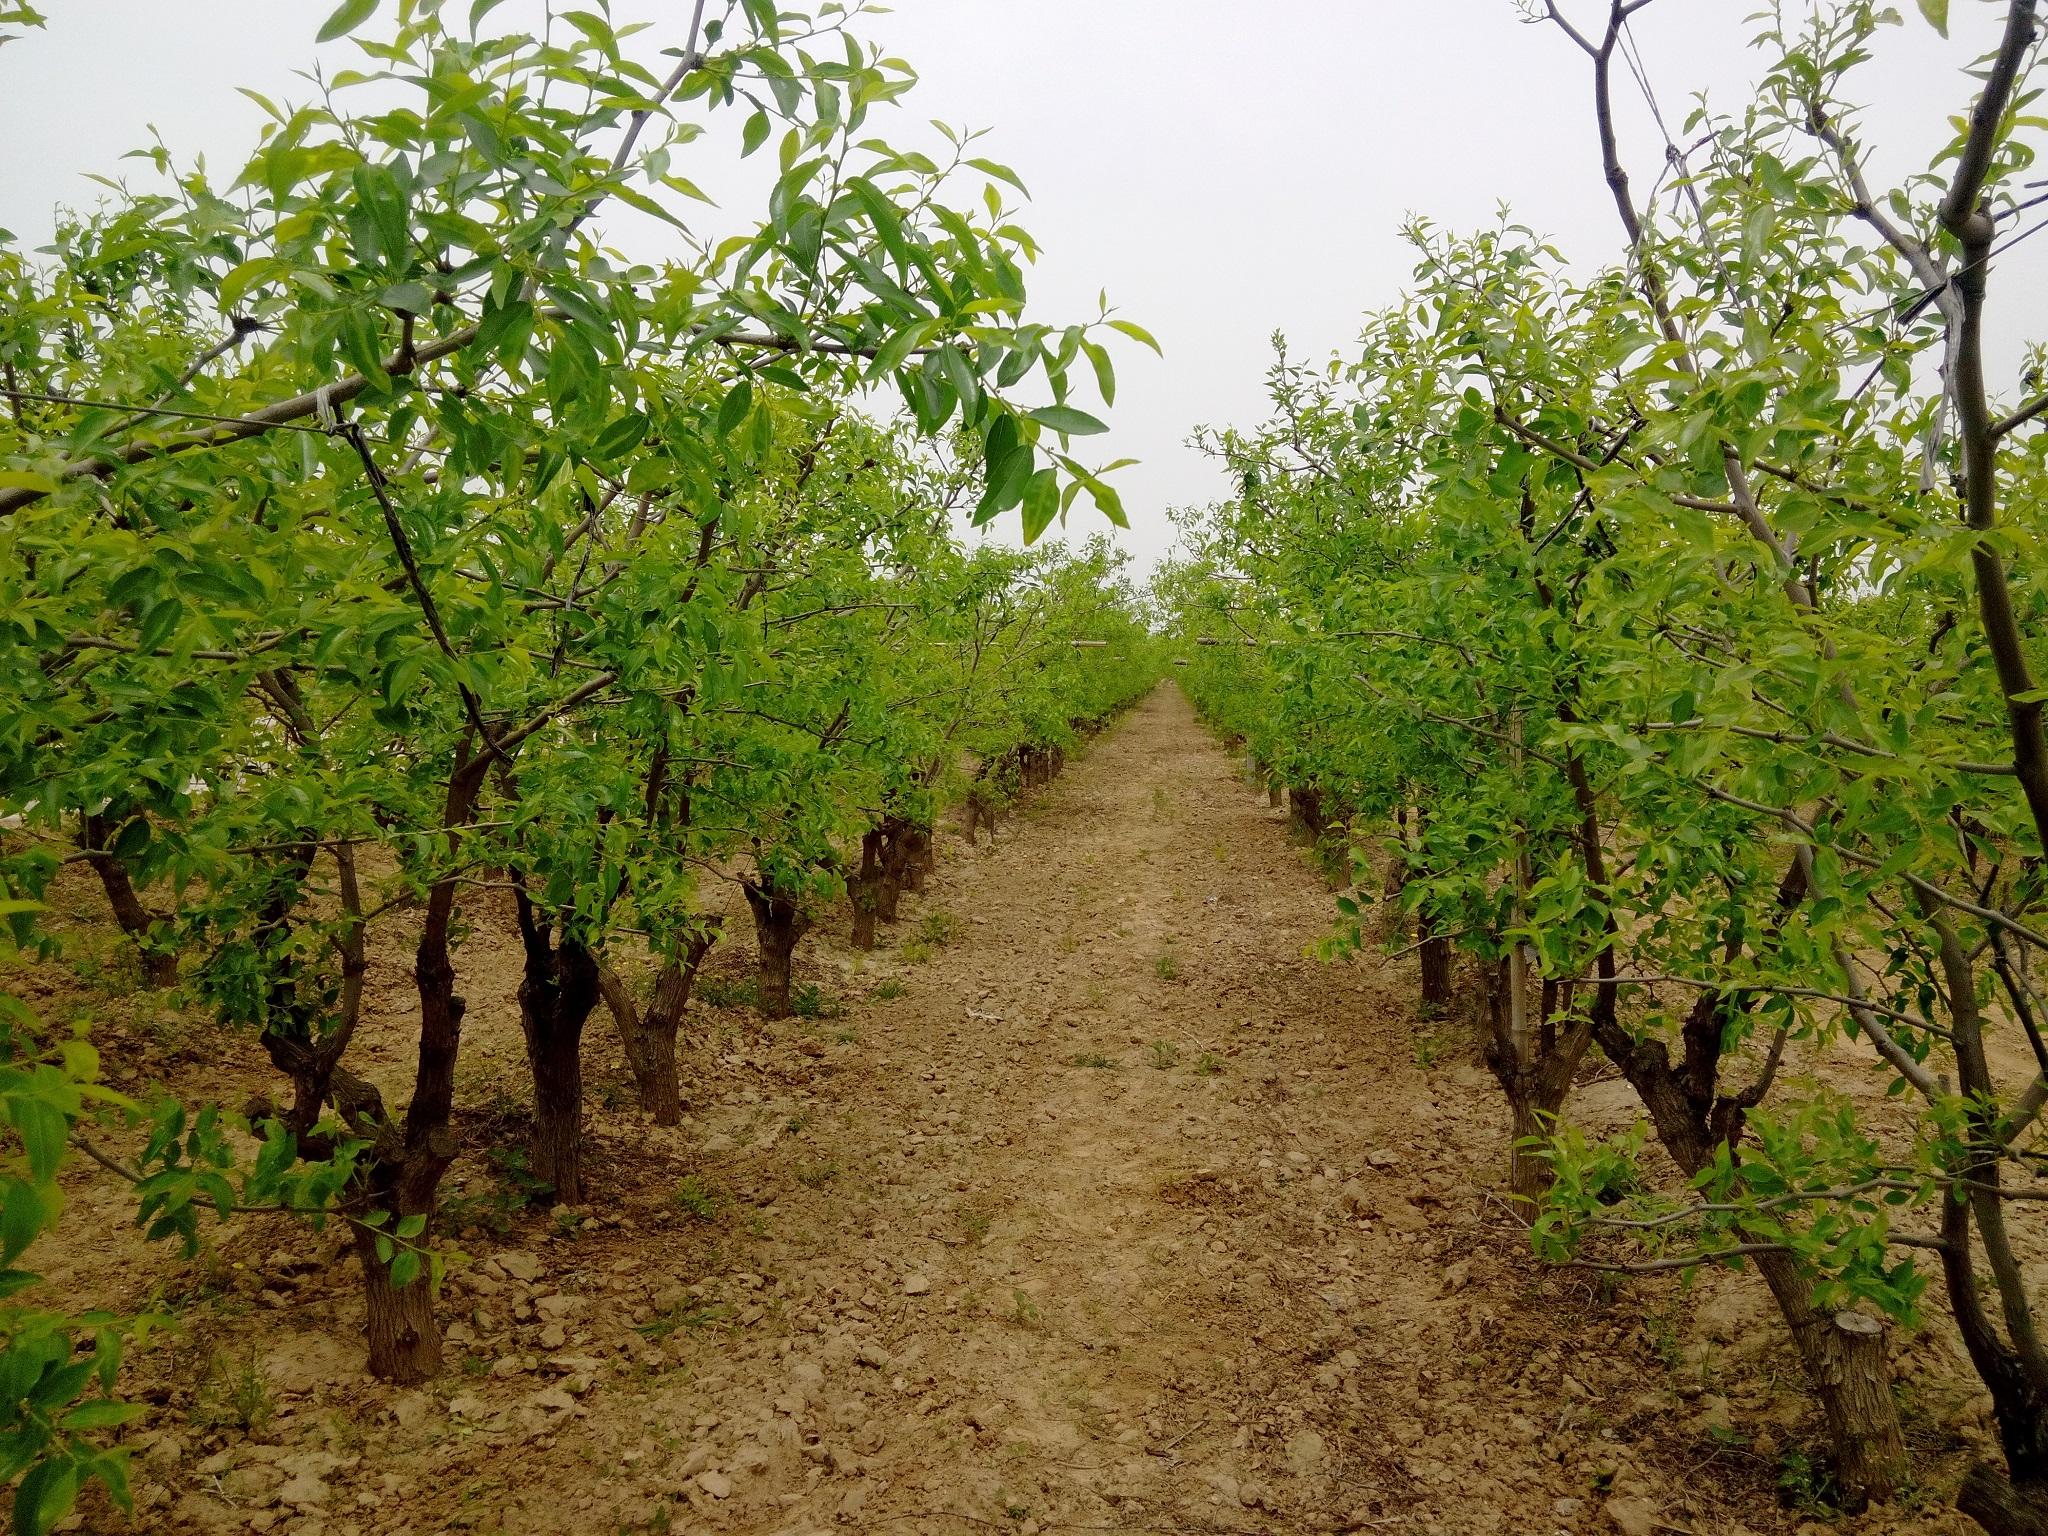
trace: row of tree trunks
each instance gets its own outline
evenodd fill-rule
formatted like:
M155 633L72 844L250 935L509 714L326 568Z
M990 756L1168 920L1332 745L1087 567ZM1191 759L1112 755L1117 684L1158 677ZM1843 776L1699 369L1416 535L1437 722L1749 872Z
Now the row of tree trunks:
M1021 746L982 765L966 794L966 835L969 846L978 846L978 833L985 829L993 843L998 831L1000 811L1019 791L1047 786L1067 765L1063 748ZM1090 737L1100 733L1109 722L1069 722L1078 733ZM927 849L926 865L931 865Z

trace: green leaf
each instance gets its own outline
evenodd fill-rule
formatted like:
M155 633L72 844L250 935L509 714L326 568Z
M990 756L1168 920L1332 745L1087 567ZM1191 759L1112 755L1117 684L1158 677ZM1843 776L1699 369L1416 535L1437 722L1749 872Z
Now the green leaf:
M41 1462L30 1469L17 1489L14 1507L14 1527L19 1536L40 1536L68 1513L76 1497L78 1483L76 1467L67 1460L54 1459Z
M768 137L771 130L771 122L765 110L758 110L749 117L743 130L742 141L742 158L750 156L758 150Z
M68 1431L87 1431L118 1426L141 1416L147 1410L143 1404L126 1403L110 1399L96 1399L81 1404L64 1415L58 1422L58 1428Z
M1157 341L1148 330L1134 322L1121 319L1111 319L1108 323L1112 328L1152 349L1155 353L1163 356L1163 351Z
M645 440L649 427L648 419L643 412L631 411L608 424L590 443L589 454L594 459L605 462L617 460L637 449Z
M1062 405L1053 405L1027 411L1026 415L1031 419L1064 435L1081 436L1101 434L1108 430L1107 425L1097 418L1076 408Z
M378 0L343 0L322 26L316 35L316 42L322 43L334 40L351 32L375 12Z
M1048 465L1032 476L1023 496L1023 532L1026 543L1032 543L1046 530L1059 510L1060 488L1057 472Z
M1949 0L1918 0L1920 12L1932 27L1945 39L1948 35Z
M751 378L743 376L729 391L720 405L715 424L716 434L722 438L729 436L746 418L752 409L753 393Z

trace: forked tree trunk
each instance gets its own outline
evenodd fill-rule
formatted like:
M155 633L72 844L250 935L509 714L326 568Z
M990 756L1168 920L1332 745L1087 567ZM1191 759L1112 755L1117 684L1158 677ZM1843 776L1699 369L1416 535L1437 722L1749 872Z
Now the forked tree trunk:
M998 831L998 822L995 804L980 787L969 790L967 803L968 817L967 833L969 846L978 846L976 834L979 829L985 827L993 845Z
M1789 1254L1766 1253L1753 1256L1786 1324L1827 1423L1839 1487L1851 1507L1888 1498L1906 1483L1909 1468L1891 1385L1884 1331L1815 1309L1811 1284ZM1683 1032L1689 1045L1683 1062L1675 1066L1663 1040L1632 1040L1612 1017L1610 988L1594 1004L1599 1042L1638 1093L1665 1148L1684 1175L1691 1178L1715 1159L1724 1143L1739 1157L1743 1101L1716 1097L1715 1082L1724 1032L1720 999L1706 993L1696 1000ZM1781 888L1780 909L1790 910L1804 892L1796 864Z
M1486 970L1488 1027L1484 1055L1510 1105L1512 1125L1509 1178L1513 1209L1524 1221L1533 1221L1553 1179L1552 1164L1524 1141L1549 1135L1593 1036L1587 1019L1570 1020L1570 994L1548 982L1540 988L1540 1003L1532 1003L1524 957L1513 953Z
M772 1020L787 1017L791 1012L792 959L796 946L812 924L795 899L782 891L748 882L743 887L755 923L758 953L757 1008L763 1018Z
M402 1288L393 1284L389 1266L377 1254L375 1232L359 1226L356 1230L356 1249L362 1268L366 1308L366 1329L370 1371L378 1378L397 1385L417 1385L438 1375L442 1367L442 1340L433 1309L433 1289L425 1267Z
M148 986L159 989L174 985L177 975L177 954L159 947L152 930L164 917L143 903L124 864L110 852L121 821L107 813L85 814L81 819L81 845L85 858L99 880L118 928L133 944L140 959Z
M681 1108L676 1042L696 974L719 933L713 926L689 939L680 959L671 957L657 975L652 999L644 1014L637 1009L621 980L607 970L600 973L600 989L617 1024L628 1065L634 1076L640 1104L657 1125L670 1126L679 1123Z
M528 943L526 973L519 990L521 1020L534 1091L534 1111L529 1158L530 1171L551 1186L561 1204L578 1205L586 1197L580 1156L583 1151L581 1041L584 1025L600 997L600 972L595 956L581 942L565 939L556 945Z

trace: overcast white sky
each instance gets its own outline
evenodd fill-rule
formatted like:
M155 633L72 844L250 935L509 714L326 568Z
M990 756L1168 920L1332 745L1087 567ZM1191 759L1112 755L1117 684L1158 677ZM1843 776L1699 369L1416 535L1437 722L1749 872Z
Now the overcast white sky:
M1355 335L1359 315L1398 294L1412 266L1398 227L1413 212L1457 228L1490 221L1499 202L1583 261L1604 261L1617 250L1617 227L1594 154L1586 61L1556 32L1523 25L1511 0L903 0L863 26L923 76L900 120L878 126L894 143L916 138L924 118L995 129L987 149L1021 173L1034 194L1025 222L1047 250L1030 283L1037 315L1052 321L1092 317L1098 288L1161 339L1164 362L1133 344L1118 348L1122 389L1097 461L1128 455L1143 461L1117 478L1135 526L1126 542L1147 566L1171 542L1165 507L1214 499L1221 482L1186 440L1194 426L1256 420L1272 332L1285 331L1296 354L1319 356ZM119 158L156 128L182 161L199 152L223 175L252 147L261 117L235 86L300 101L315 32L334 0L41 0L50 24L0 51L0 224L32 242L46 235L55 203L89 204L98 192L82 173L137 174ZM1988 50L2004 7L1963 2L1948 46L1913 17L1863 75L1879 185L1927 164L1971 90L1961 66ZM1763 0L1664 0L1636 19L1636 34L1667 115L1677 128L1695 91L1735 108L1755 70L1744 20ZM2013 253L1993 290L2011 304L2025 291L2030 331L2046 331L2048 240ZM1662 151L1631 88L1622 93L1639 187L1652 180ZM688 4L618 0L617 13L658 16L680 36ZM1567 0L1582 19L1605 13L1604 0ZM345 43L320 50L336 66L356 61ZM1080 532L1097 525L1084 503L1075 513Z

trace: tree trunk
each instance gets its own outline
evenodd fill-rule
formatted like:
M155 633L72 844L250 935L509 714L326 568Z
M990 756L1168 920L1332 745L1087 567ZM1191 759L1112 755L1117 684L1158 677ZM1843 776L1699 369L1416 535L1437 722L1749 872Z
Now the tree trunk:
M1877 1320L1857 1312L1825 1313L1815 1309L1811 1284L1788 1254L1756 1254L1757 1265L1792 1333L1808 1376L1821 1403L1834 1449L1836 1480L1849 1507L1859 1510L1868 1500L1885 1500L1907 1481L1909 1465L1892 1390L1884 1326Z
M883 922L896 923L910 856L908 824L894 817L886 817L881 828L880 859L880 873L875 889L876 916Z
M914 825L909 832L909 845L905 870L905 888L912 893L922 893L936 864L931 830Z
M771 1020L787 1017L791 1012L792 959L795 948L812 924L792 897L780 891L747 882L743 888L755 922L758 953L757 1007L762 1017Z
M1293 829L1313 841L1319 838L1324 826L1320 791L1313 788L1289 788L1288 795L1290 821Z
M1512 1120L1509 1179L1513 1210L1524 1220L1533 1222L1554 1178L1551 1163L1523 1141L1549 1136L1592 1038L1590 1022L1570 1019L1569 988L1546 980L1537 991L1541 1004L1532 1004L1528 957L1517 949L1485 970L1487 1021L1484 1056L1509 1102Z
M600 974L594 954L579 941L565 939L555 945L528 945L526 972L519 991L522 1027L535 1094L529 1165L532 1173L552 1186L557 1201L567 1205L580 1204L586 1196L581 1165L582 1139L581 1038L585 1023L600 997Z
M1811 1388L1821 1403L1831 1439L1838 1484L1851 1504L1889 1498L1907 1479L1906 1452L1890 1385L1884 1332L1815 1310L1810 1282L1789 1254L1766 1253L1753 1256L1793 1337ZM1710 1163L1724 1144L1735 1150L1742 1131L1738 1101L1716 1100L1711 1073L1717 1071L1722 1031L1720 1000L1708 994L1696 1000L1686 1027L1712 1056L1689 1054L1683 1070L1674 1067L1662 1040L1632 1040L1613 1018L1607 988L1595 1004L1599 1042L1638 1093L1668 1154L1689 1179ZM1699 1078L1688 1090L1688 1075Z
M876 929L879 888L882 877L882 849L884 834L878 827L863 834L861 864L848 883L852 918L851 941L853 948L862 951L872 951L876 945Z
M125 865L109 851L121 824L117 818L102 812L81 817L81 845L87 861L99 880L118 927L135 946L149 987L162 989L176 982L178 961L175 952L157 947L152 930L164 918L142 902Z
M362 1269L366 1305L368 1361L372 1375L397 1385L414 1386L439 1374L442 1366L442 1339L433 1313L433 1289L425 1268L404 1287L393 1286L389 1266L377 1256L375 1231L356 1227L356 1248Z
M2048 1483L2015 1482L1988 1463L1973 1464L1963 1480L1956 1502L1957 1509L1980 1525L1991 1536L2048 1536Z
M1284 795L1283 786L1276 781L1267 783L1266 789L1268 808L1279 808L1283 805Z
M1452 998L1453 966L1453 951L1450 941L1432 931L1421 942L1419 952L1421 1001L1426 1013L1440 1016L1448 1007ZM1430 920L1424 917L1418 920L1426 925Z
M618 1026L626 1058L635 1078L640 1104L657 1125L671 1126L679 1123L681 1106L675 1043L697 972L719 933L715 926L689 938L680 961L672 956L657 975L652 1001L644 1015L637 1010L619 979L607 970L600 973L600 988Z
M1513 1209L1523 1220L1533 1222L1554 1178L1551 1161L1522 1144L1526 1139L1548 1137L1570 1087L1561 1092L1541 1074L1530 1074L1529 1080L1509 1090L1513 1138L1510 1151L1510 1187Z

